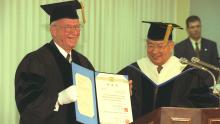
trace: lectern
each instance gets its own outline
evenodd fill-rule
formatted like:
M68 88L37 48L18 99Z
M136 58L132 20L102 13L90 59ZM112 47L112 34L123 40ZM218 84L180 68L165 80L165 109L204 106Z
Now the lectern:
M196 108L188 108L170 107L161 107L148 114L141 117L134 122L134 124L220 124L220 108L200 108L202 109Z

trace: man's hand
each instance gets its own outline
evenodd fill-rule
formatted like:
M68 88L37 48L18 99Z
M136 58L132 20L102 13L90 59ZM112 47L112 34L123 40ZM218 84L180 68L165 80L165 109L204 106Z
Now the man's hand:
M58 98L58 103L59 105L68 104L76 101L76 96L77 96L76 92L77 94L76 90L76 86L74 85L72 85L70 86L59 93Z
M62 105L71 103L76 101L77 97L76 86L74 85L72 85L62 91L58 94L58 98L56 103L55 106L54 111L59 111L59 106Z

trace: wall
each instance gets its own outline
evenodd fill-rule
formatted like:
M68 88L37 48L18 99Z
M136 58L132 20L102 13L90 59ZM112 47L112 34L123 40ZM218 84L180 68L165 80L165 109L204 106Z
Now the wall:
M176 30L176 37L175 42L178 42L186 38L187 36L187 34L185 30L185 19L189 16L190 10L190 0L177 0L176 11L176 18L177 24L184 28L183 30Z
M218 46L218 51L220 54L220 30L219 32L220 26L220 18L219 14L220 10L220 0L191 0L190 3L190 14L192 15L196 15L200 16L202 23L202 35L207 38L213 40L217 42Z
M147 32L149 25L140 23L142 20L157 21L182 23L180 14L187 15L188 11L188 2L182 2L175 0L84 0L85 2L87 22L81 32L80 42L77 49L79 51L89 58L97 70L109 72L117 72L118 70L139 58L145 56L145 50L144 45ZM38 7L42 4L51 3L62 0L0 0L0 17L1 15L0 24L1 29L0 32L0 109L0 124L17 124L19 117L15 103L14 90L14 77L16 69L19 63L24 56L26 54L38 48L47 42L51 40L49 30L48 32L49 17ZM182 11L181 5L183 5L186 10ZM182 34L176 38L181 38L185 35Z

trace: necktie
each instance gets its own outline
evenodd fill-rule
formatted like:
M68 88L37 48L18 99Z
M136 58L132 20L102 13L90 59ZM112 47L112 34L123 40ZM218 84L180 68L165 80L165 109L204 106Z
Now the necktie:
M198 57L199 59L200 53L199 47L197 42L195 43L196 47L195 52L196 53L196 57Z
M69 63L70 61L70 54L67 54L66 58Z
M163 68L160 64L157 68L158 73L160 73Z

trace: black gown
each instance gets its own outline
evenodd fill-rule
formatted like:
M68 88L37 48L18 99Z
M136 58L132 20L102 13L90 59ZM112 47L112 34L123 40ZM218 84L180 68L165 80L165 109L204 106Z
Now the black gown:
M199 70L193 69L182 74L181 75L174 78L169 81L159 89L159 87L155 98L155 91L156 91L151 82L140 70L139 66L138 66L137 62L135 62L121 70L119 73L120 74L128 75L129 79L134 81L133 82L133 90L132 88L133 95L131 96L131 100L133 116L134 121L138 118L150 112L159 107L213 107L218 106L218 99L216 96L212 95L210 91L206 85L198 87L197 81L192 80L192 74ZM185 71L191 67L187 67L182 71ZM156 101L154 101L155 99L156 98Z
M68 87L72 85L72 74L71 65L63 56L59 51L55 45L53 41L49 42L37 50L26 55L19 65L16 72L15 81L15 95L17 107L19 111L20 115L20 123L23 124L73 124L77 123L75 120L75 112L74 103L64 105L60 107L58 112L53 111L56 102L58 97L58 93ZM91 70L94 70L94 68L87 58L82 55L74 50L72 50L72 61L82 66Z

